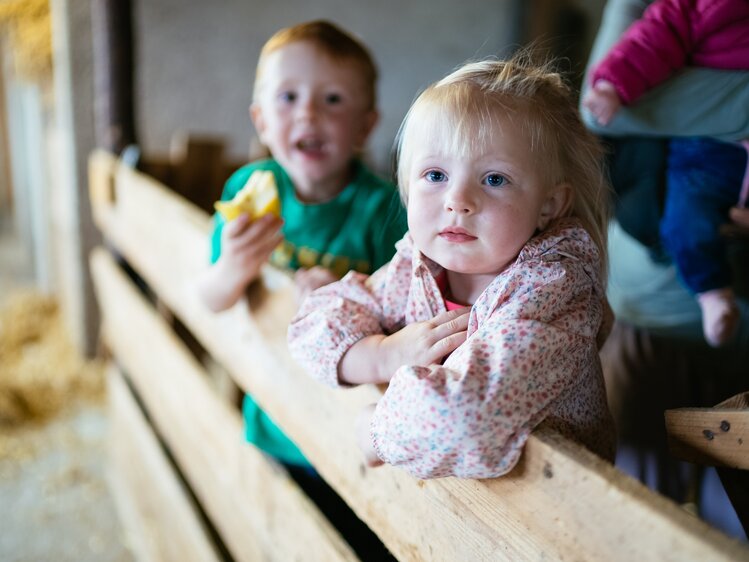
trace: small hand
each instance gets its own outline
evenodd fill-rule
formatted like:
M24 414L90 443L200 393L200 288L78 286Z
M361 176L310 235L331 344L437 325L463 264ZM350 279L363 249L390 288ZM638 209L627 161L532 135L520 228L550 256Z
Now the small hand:
M315 266L308 269L298 269L294 277L296 286L297 302L301 303L309 293L316 289L331 283L337 281L338 277L330 270L321 266Z
M244 214L225 225L222 234L222 252L219 261L220 265L229 278L238 284L246 285L258 276L260 269L283 238L280 229L283 223L279 218L269 214L250 222L248 215Z
M723 235L733 237L745 238L749 236L749 208L739 207L734 207L729 210L729 215L732 222L721 226L720 230Z
M423 366L440 363L443 358L451 353L466 340L468 322L470 314L470 308L443 312L429 320L410 324L389 336L384 337L379 343L381 362L380 374L381 382L388 382L397 370L404 365L419 365Z
M621 100L614 86L611 82L604 80L598 80L586 94L583 99L582 105L591 112L598 122L600 124L605 126L609 123L621 106Z
M364 456L365 464L370 467L376 467L385 463L379 458L373 445L370 433L370 428L371 420L375 410L376 405L372 404L363 408L357 417L355 425L357 443Z

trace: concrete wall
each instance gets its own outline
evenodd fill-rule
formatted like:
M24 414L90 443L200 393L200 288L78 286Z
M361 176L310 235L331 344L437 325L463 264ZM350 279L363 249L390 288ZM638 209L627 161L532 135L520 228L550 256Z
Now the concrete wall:
M410 0L382 0L368 3L348 0L285 0L276 2L237 0L135 0L134 19L136 54L136 112L139 139L146 154L167 153L170 138L176 128L224 135L231 141L231 154L239 159L246 158L253 130L248 114L255 65L260 49L269 36L282 27L312 19L323 18L331 20L356 34L370 47L380 68L379 101L382 119L370 142L370 154L379 170L387 170L394 137L404 113L419 90L467 59L505 53L521 37L517 13L521 3L514 0Z

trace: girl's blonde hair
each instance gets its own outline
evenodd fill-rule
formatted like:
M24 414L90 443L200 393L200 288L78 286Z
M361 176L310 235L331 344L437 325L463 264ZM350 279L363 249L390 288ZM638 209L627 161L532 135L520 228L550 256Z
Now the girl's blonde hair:
M573 216L579 219L599 249L604 279L606 271L606 245L610 203L610 189L604 168L603 149L597 138L585 128L579 116L572 90L552 68L550 63L534 64L529 53L523 52L508 60L486 60L465 64L446 77L430 86L419 95L409 110L399 130L397 143L398 181L404 203L408 197L408 174L414 146L425 136L444 139L446 149L457 155L470 154L484 146L498 126L497 116L508 119L524 133L523 141L529 142L536 161L549 185L569 184L572 192L572 202L565 216Z
M373 109L376 105L376 85L378 74L374 60L366 46L359 40L331 22L323 20L317 20L299 24L279 30L266 42L261 51L256 70L254 97L256 98L263 73L265 60L271 54L288 45L303 42L309 43L334 60L350 62L357 67L364 81L367 97L368 109Z

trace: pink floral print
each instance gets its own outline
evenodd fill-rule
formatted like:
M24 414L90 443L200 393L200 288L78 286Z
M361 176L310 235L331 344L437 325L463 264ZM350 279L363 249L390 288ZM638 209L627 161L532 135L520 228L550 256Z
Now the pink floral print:
M614 434L597 350L610 330L611 317L599 271L599 253L589 236L576 220L565 218L527 242L514 263L494 279L470 310L467 340L440 365L404 365L397 370L376 408L370 432L379 458L420 478L446 477L485 478L503 475L513 468L531 431L545 419L561 432L609 460L614 456ZM341 386L336 373L339 361L352 345L367 335L393 333L409 323L427 320L446 309L435 279L443 269L416 250L408 233L398 244L394 260L369 277L352 271L342 280L314 291L306 300L288 330L291 353L316 378L331 386Z

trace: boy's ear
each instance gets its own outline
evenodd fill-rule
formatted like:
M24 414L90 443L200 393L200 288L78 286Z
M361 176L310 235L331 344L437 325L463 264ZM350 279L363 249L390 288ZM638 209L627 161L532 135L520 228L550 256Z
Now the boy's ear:
M265 142L263 138L265 129L265 121L263 117L261 108L259 103L252 103L249 108L249 112L250 116L259 138L260 138L261 142Z
M369 136L379 121L379 114L377 110L373 109L367 112L364 118L361 133L357 143L359 148L363 148Z
M562 183L553 187L547 195L540 212L537 226L540 230L544 230L550 222L567 214L572 204L572 189L569 183Z

